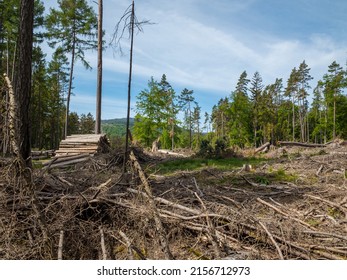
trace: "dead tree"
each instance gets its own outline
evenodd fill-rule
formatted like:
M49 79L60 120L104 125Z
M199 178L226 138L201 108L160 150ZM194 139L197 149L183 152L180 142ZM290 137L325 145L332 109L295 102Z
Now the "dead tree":
M111 43L114 47L122 53L122 50L120 42L123 39L127 29L131 43L130 46L130 58L129 67L128 90L128 94L126 126L126 133L125 146L123 168L123 172L126 172L126 165L129 158L129 137L130 117L131 95L132 70L133 58L133 53L134 33L135 27L139 32L143 32L142 25L151 23L147 20L139 21L135 14L135 4L133 0L131 5L127 8L123 15L116 25L115 31L112 38Z

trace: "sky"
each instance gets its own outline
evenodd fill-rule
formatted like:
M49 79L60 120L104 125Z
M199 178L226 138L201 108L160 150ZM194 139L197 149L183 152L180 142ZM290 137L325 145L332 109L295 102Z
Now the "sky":
M131 103L132 111L131 115L135 116L136 95L147 87L150 78L160 81L162 74L166 74L168 80L178 95L185 88L193 90L195 98L202 108L202 113L206 112L210 113L213 106L222 98L230 96L242 72L246 71L250 80L256 71L260 73L264 85L272 84L277 78L282 78L285 86L292 69L299 66L303 59L311 69L310 74L315 78L311 81L312 89L327 71L329 65L335 61L345 68L347 59L347 0L182 0L135 0L136 12L138 20L149 20L154 24L143 26L144 31L135 35L134 44L132 96ZM103 58L103 80L102 119L122 118L126 116L126 104L129 64L129 40L122 41L124 55L120 55L109 46L115 26L132 0L104 0L104 23L106 47ZM76 63L73 93L70 110L86 114L90 111L95 117L97 51L86 52L86 60L91 63L93 70L85 70L80 62ZM57 7L56 1L44 0L45 7ZM97 10L96 1L86 0Z

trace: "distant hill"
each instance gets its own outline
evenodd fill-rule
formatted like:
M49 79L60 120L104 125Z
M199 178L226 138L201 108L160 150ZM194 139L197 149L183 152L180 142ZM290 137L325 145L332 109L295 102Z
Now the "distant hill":
M120 137L125 136L126 130L126 118L115 118L117 119L102 120L101 122L101 126L102 132L107 134L109 138L116 137ZM130 129L131 131L134 125L134 118L130 118Z

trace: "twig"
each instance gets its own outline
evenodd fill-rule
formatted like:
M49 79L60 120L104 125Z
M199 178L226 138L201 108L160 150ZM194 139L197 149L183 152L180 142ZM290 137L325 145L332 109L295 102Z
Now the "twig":
M63 254L63 245L64 231L62 230L61 229L59 237L58 252L58 260L62 260Z
M323 236L327 236L336 238L344 240L347 240L347 237L345 236L340 235L328 232L324 232L312 231L303 231L303 233L312 235Z
M261 203L269 207L282 215L291 219L299 223L312 230L314 230L314 228L307 223L301 220L291 216L283 211L259 198L256 199L256 200Z
M221 253L219 248L218 241L216 235L216 230L210 219L208 215L205 215L206 220L208 227L208 234L210 237L214 251L216 258L219 259L221 258ZM203 209L205 213L207 213L207 209L204 203L197 193L195 192L194 194L197 198L201 204Z
M165 230L160 219L159 213L154 201L150 185L142 169L133 152L132 150L130 153L130 158L134 166L138 173L148 198L149 205L152 211L154 220L156 225L156 229L159 235L159 239L162 250L165 255L166 259L170 259L170 260L174 259L169 247L168 240L167 241Z
M134 258L132 251L132 246L131 242L124 232L120 230L119 229L119 234L123 239L125 242L127 247L128 259L129 260L133 260Z
M278 253L281 260L284 260L284 258L281 250L277 243L274 239L272 235L266 227L262 222L258 221L259 225L262 227L269 237L276 249Z
M102 227L100 226L99 228L101 240L101 244L102 256L103 260L107 260L107 253L105 243L104 237L104 233Z
M196 180L194 176L193 178L193 181L198 193L200 197L204 196L203 192L201 190L198 185Z
M307 194L305 194L305 196L315 200L321 201L326 203L331 206L336 208L342 212L343 214L344 212L346 219L347 217L347 213L345 208L338 204L328 200L315 196Z

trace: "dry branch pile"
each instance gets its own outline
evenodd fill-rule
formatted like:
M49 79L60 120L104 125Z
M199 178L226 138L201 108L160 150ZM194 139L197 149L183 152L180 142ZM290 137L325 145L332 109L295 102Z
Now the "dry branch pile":
M139 155L131 156L130 173L122 175L118 160L102 156L90 158L69 171L54 169L48 173L42 170L36 172L33 177L37 204L43 216L49 239L45 243L42 230L38 225L37 218L30 208L30 198L16 189L12 178L4 168L1 175L0 210L0 258L7 259L214 259L347 259L347 203L346 174L344 168L347 164L347 159L337 154L313 154L311 149L311 155L300 155L278 160L271 164L264 164L253 172L237 170L224 171L209 169L189 173L183 172L168 177L152 176L148 177L137 159ZM295 180L270 180L275 170L283 170L288 174L295 174ZM269 178L269 182L265 183L258 178Z

